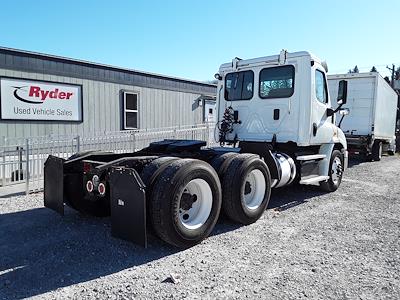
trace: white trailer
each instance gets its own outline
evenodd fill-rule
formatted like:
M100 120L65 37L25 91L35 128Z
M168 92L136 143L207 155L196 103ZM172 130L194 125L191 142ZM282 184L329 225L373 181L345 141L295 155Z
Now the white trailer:
M378 72L371 72L369 73L357 73L330 75L328 77L330 95L335 98L338 93L337 85L340 80L344 80L348 81L348 100L346 106L349 110L349 115L345 118L340 126L346 136L349 152L358 153L366 156L367 158L379 161L384 150L391 154L395 153L395 133L397 106L397 94L383 78Z

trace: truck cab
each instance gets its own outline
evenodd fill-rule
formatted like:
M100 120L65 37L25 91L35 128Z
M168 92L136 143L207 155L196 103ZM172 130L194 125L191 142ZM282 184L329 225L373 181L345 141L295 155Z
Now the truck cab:
M326 64L309 52L301 52L289 53L284 50L278 55L245 60L234 58L231 63L222 64L216 76L219 81L217 92L219 140L224 143L237 143L246 149L249 143L264 143L271 149L272 157L277 161L281 155L289 156L290 163L297 165L297 177L305 184L323 181L328 177L331 154L334 150L340 151L342 156L342 171L347 167L347 143L342 130L335 125L335 117L330 96L328 91L327 68ZM306 172L306 168L301 166L306 163L315 162L314 172ZM269 166L276 178L280 167L278 163ZM346 99L339 99L343 105ZM232 114L230 122L227 115Z

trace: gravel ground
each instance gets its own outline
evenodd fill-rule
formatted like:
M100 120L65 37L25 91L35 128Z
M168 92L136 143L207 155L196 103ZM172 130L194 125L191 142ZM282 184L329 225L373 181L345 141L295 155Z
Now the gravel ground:
M249 226L238 226L226 220L220 220L212 236L199 245L184 251L179 251L151 236L149 249L145 249L111 237L109 219L99 219L82 216L72 210L66 210L66 216L62 217L42 206L42 194L0 199L0 300L28 297L51 299L57 298L70 299L178 298L202 299L206 298L317 299L400 299L400 188L399 184L400 166L400 157L384 157L381 162L373 163L352 162L338 191L330 194L323 194L313 187L295 186L274 191L268 210L258 222ZM177 283L170 279L171 272Z

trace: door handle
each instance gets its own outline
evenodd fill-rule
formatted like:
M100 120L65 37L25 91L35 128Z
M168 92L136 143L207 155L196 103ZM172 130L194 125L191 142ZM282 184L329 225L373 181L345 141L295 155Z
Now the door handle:
M313 136L316 136L318 128L316 123L313 123Z

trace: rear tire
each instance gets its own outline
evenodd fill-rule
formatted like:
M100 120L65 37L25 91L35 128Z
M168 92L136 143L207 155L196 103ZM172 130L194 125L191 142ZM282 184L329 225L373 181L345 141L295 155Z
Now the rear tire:
M154 160L145 166L145 167L140 174L141 179L146 186L146 197L149 201L146 201L146 208L148 212L153 211L151 196L153 189L154 183L159 176L171 163L180 159L181 158L175 157L161 157ZM152 214L148 213L149 218L148 219L148 224L152 224Z
M181 158L175 157L170 157L166 156L168 157L161 157L154 160L145 166L140 174L140 176L143 182L146 186L147 187L146 192L147 192L151 191L153 183L160 173L171 163L180 159Z
M326 181L320 182L320 188L324 191L329 192L333 192L337 190L341 183L342 178L343 174L344 159L342 153L338 150L334 150L332 153L329 166L329 176L330 178Z
M258 155L250 154L240 154L233 159L222 176L223 202L222 204L224 213L232 220L246 225L256 222L262 215L266 209L270 198L271 190L271 178L269 170L264 161L260 159Z
M170 163L156 179L151 192L150 200L152 209L150 211L153 228L157 235L166 242L180 248L187 248L199 243L211 233L218 219L221 207L221 186L217 175L214 169L207 163L199 160L191 159L180 159Z
M372 148L372 159L375 161L380 161L382 156L382 142L377 140L375 140L373 145Z
M234 158L241 154L239 153L233 152L229 152L218 156L211 161L211 166L215 169L219 176L221 178L223 174L224 174L226 169Z

